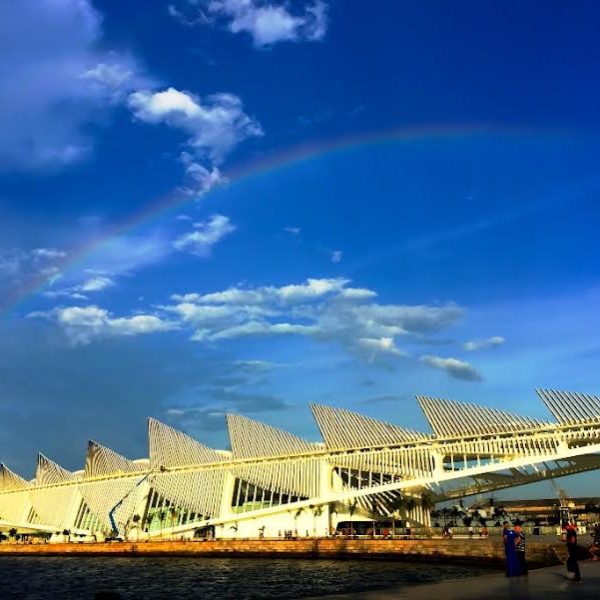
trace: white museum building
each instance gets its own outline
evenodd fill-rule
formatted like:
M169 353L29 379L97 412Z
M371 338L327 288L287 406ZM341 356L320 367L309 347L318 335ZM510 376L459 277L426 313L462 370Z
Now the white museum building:
M28 481L0 463L0 531L55 534L66 530L72 535L144 538L214 536L220 538L246 537L327 536L351 523L381 523L397 517L417 526L429 524L429 506L422 506L425 493L434 503L600 468L600 398L592 395L551 390L537 390L552 416L546 422L501 410L455 401L421 396L417 398L432 431L421 433L339 408L312 404L311 408L323 441L311 442L275 427L235 414L226 416L231 450L217 450L151 417L148 422L149 458L133 460L90 440L83 470L71 472L39 453L35 478Z

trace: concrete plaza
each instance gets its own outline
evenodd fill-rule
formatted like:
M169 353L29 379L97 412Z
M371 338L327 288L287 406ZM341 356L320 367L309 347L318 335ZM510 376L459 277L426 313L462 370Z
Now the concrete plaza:
M497 599L524 600L587 599L600 599L600 562L580 562L583 584L573 583L570 579L573 575L567 574L565 565L544 568L531 571L528 577L507 578L501 573L456 580L449 580L439 583L405 587L400 589L336 595L324 597L320 600L400 600L420 598L428 600L454 600Z

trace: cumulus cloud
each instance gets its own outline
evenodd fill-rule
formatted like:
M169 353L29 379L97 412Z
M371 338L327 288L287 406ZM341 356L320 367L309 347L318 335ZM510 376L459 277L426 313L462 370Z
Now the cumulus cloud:
M32 312L29 317L46 318L59 324L74 345L87 344L95 339L122 336L132 336L157 332L169 331L177 328L177 324L163 319L155 315L145 314L139 314L128 317L114 317L106 310L94 305L83 307L74 306L54 309L46 312Z
M358 341L359 345L368 350L372 350L371 359L372 361L377 354L389 354L395 356L402 356L406 354L403 350L398 349L393 338L389 337L382 337L377 339L371 338L360 338Z
M5 169L29 169L61 166L81 159L87 155L93 142L85 131L89 129L89 124L101 116L109 105L137 87L150 84L131 56L102 49L103 36L100 16L89 0L21 0L5 3L1 9L0 28L0 72L11 74L0 79L0 165Z
M210 346L230 340L245 338L293 336L336 345L366 361L397 359L408 354L398 343L426 339L456 322L463 314L463 309L455 304L423 305L381 304L375 301L376 293L371 290L351 286L349 280L341 278L311 278L302 283L278 286L238 287L203 294L195 292L173 295L169 304L155 307L151 313L118 318L99 306L55 308L51 311L34 313L29 316L48 318L63 328L74 343L86 343L101 337L132 335L179 329L187 333L191 340ZM474 380L481 378L473 367L456 359L425 356L420 360L433 367L446 370L454 378ZM246 363L238 365L244 370L263 371L267 363ZM209 238L194 241L192 247L204 248L212 234L207 234Z
M430 366L445 371L451 378L467 381L480 381L483 379L481 375L473 366L468 363L452 357L442 357L431 355L426 355L421 357L422 362Z
M215 214L206 221L194 223L195 231L182 235L174 241L174 247L178 250L183 251L187 251L198 256L209 256L213 246L226 236L235 231L235 226L231 224L230 219L223 215Z
M336 250L334 251L333 251L331 256L331 260L334 264L337 263L341 262L343 254L341 250Z
M83 283L80 287L82 292L94 292L103 290L108 287L114 285L114 281L110 278L105 276L97 276L89 279Z
M205 343L244 337L295 335L306 337L319 341L336 343L370 361L383 356L400 356L405 352L396 345L396 338L417 338L437 332L455 322L463 313L462 309L454 304L439 306L407 306L372 302L377 293L368 289L351 287L349 280L341 278L326 279L309 279L301 284L247 288L233 288L206 294L191 293L172 296L173 304L162 307L168 313L175 314L182 323L193 330L192 339Z
M128 98L128 105L137 121L155 125L163 124L183 131L187 136L187 150L179 155L185 171L185 182L179 189L179 193L199 199L216 186L226 181L219 167L230 152L243 141L249 138L263 136L263 131L258 121L245 112L240 98L234 94L224 93L212 94L201 100L197 95L171 87L163 91L141 90L131 93Z
M188 145L200 157L208 158L216 164L220 164L228 153L241 142L250 137L262 136L263 132L258 121L244 112L241 99L236 95L225 93L212 94L201 100L197 95L171 88L158 92L146 90L138 91L129 95L128 103L136 119L151 124L166 124L189 134Z
M184 184L179 189L184 195L199 198L203 196L216 186L225 183L227 179L217 166L207 167L194 159L193 155L187 152L183 152L180 156L180 162L184 165L186 179Z
M493 336L488 338L479 340L475 340L467 341L463 346L464 350L469 351L474 351L491 348L495 348L503 345L506 341L504 337L498 336Z
M88 298L87 294L98 292L115 285L115 283L113 279L104 275L95 275L79 284L69 287L56 290L47 290L43 295L49 298L53 298L68 297L74 299L80 299L84 300Z
M246 33L252 38L254 46L258 48L267 47L282 42L315 41L323 39L326 33L328 24L327 5L321 0L305 3L295 8L290 6L287 2L272 0L206 0L199 5L198 0L189 0L180 4L181 9L174 5L168 7L169 14L178 21L186 26L201 25L222 25L232 33Z

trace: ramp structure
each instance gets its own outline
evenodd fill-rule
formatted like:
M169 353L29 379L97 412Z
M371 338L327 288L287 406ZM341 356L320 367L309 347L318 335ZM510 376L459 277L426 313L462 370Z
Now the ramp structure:
M113 525L108 513L112 513L120 535L143 537L213 535L220 537L281 536L290 531L297 535L326 536L342 523L359 520L384 520L401 510L401 516L415 523L429 524L429 507L421 501L425 493L436 502L497 490L600 468L600 398L593 395L552 390L537 390L553 419L540 420L489 407L420 395L417 399L431 428L431 432L417 432L340 408L318 405L310 406L324 441L312 442L273 426L238 415L227 415L231 451L212 449L184 433L155 419L149 419L149 459L131 460L95 442L89 443L84 470L73 474L40 453L34 481L27 481L0 463L0 527L46 532L67 530L80 533L108 533Z

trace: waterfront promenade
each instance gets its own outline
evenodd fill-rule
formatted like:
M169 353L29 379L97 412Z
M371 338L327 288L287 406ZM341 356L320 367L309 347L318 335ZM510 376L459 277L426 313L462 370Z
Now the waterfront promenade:
M303 538L294 540L276 539L248 539L199 541L179 540L97 543L0 544L0 555L22 555L55 556L65 555L124 556L233 556L262 557L267 556L305 558L372 558L435 562L480 563L500 565L504 563L504 548L502 540L497 536L485 539L392 539ZM564 559L564 545L553 536L545 536L528 542L528 559L532 565L542 566L553 565Z
M569 599L588 600L600 598L600 562L580 562L583 584L576 584L568 579L565 566L561 565L534 570L526 577L507 578L501 573L463 579L449 580L438 583L404 587L404 588L352 594L339 594L321 597L314 600L405 600L419 598L439 600L478 600L483 599L538 600L550 600Z

